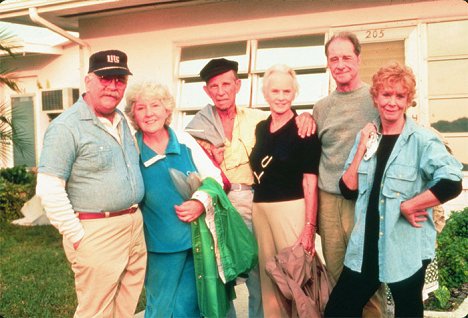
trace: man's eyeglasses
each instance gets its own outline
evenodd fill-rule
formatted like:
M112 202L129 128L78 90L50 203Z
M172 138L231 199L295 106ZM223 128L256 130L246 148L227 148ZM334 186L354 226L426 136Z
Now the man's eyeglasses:
M127 83L128 77L124 75L120 76L102 76L95 74L99 80L102 85L106 86L111 85L115 80L115 85L118 87L122 87L126 85Z

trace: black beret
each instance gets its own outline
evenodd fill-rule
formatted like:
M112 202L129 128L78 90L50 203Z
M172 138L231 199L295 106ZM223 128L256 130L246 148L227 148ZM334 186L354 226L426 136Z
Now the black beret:
M100 76L113 76L128 75L132 75L127 65L127 56L124 52L117 50L109 50L105 51L101 51L97 52L90 56L89 61L89 68L88 73L92 72Z
M238 71L238 63L235 61L228 60L224 58L221 58L217 59L213 59L208 62L205 67L201 70L200 75L201 79L207 82L213 77L226 72L232 70L236 72Z

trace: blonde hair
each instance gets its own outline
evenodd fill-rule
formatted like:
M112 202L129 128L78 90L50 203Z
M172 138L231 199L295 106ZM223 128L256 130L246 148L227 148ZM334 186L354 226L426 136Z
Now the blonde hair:
M172 113L175 107L175 102L174 98L171 94L167 87L161 84L153 82L142 82L131 85L128 89L126 96L126 105L124 111L128 117L133 127L137 130L140 130L134 118L134 105L137 99L144 99L148 101L158 101L169 111L169 115L165 123L167 125L171 124L172 117Z
M266 71L263 78L263 84L262 89L264 96L267 92L267 89L270 81L273 74L278 73L286 74L291 76L293 83L293 88L295 92L295 95L297 95L299 90L299 85L297 80L296 73L292 68L284 64L275 64L266 70Z
M415 76L412 70L408 67L404 65L400 65L398 62L394 62L380 68L377 72L373 75L372 80L373 83L370 89L371 94L374 99L377 97L379 92L384 86L389 85L401 84L407 91L408 97L408 105L412 105L416 90L416 81Z

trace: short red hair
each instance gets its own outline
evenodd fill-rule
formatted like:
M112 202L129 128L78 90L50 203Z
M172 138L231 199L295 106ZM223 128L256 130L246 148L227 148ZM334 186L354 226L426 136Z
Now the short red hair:
M372 86L370 92L373 98L376 98L380 90L385 86L392 86L396 84L400 84L407 90L408 98L408 104L411 105L416 91L416 83L415 76L411 68L401 65L397 62L395 62L382 67L372 76Z

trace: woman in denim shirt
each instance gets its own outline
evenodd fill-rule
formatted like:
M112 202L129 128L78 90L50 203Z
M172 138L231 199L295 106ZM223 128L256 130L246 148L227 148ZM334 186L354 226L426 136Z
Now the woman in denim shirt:
M430 131L416 125L405 113L408 107L412 105L416 82L413 72L407 67L395 63L380 69L373 77L372 96L380 116L380 123L368 123L358 134L353 148L345 166L345 172L340 181L340 188L345 198L356 199L355 216L355 223L346 252L344 269L331 295L325 311L326 317L361 317L363 307L378 288L382 282L389 286L395 303L395 317L423 317L423 307L422 294L426 268L435 254L435 240L436 236L431 207L445 202L455 197L461 192L462 184L461 164L449 154L442 142Z

